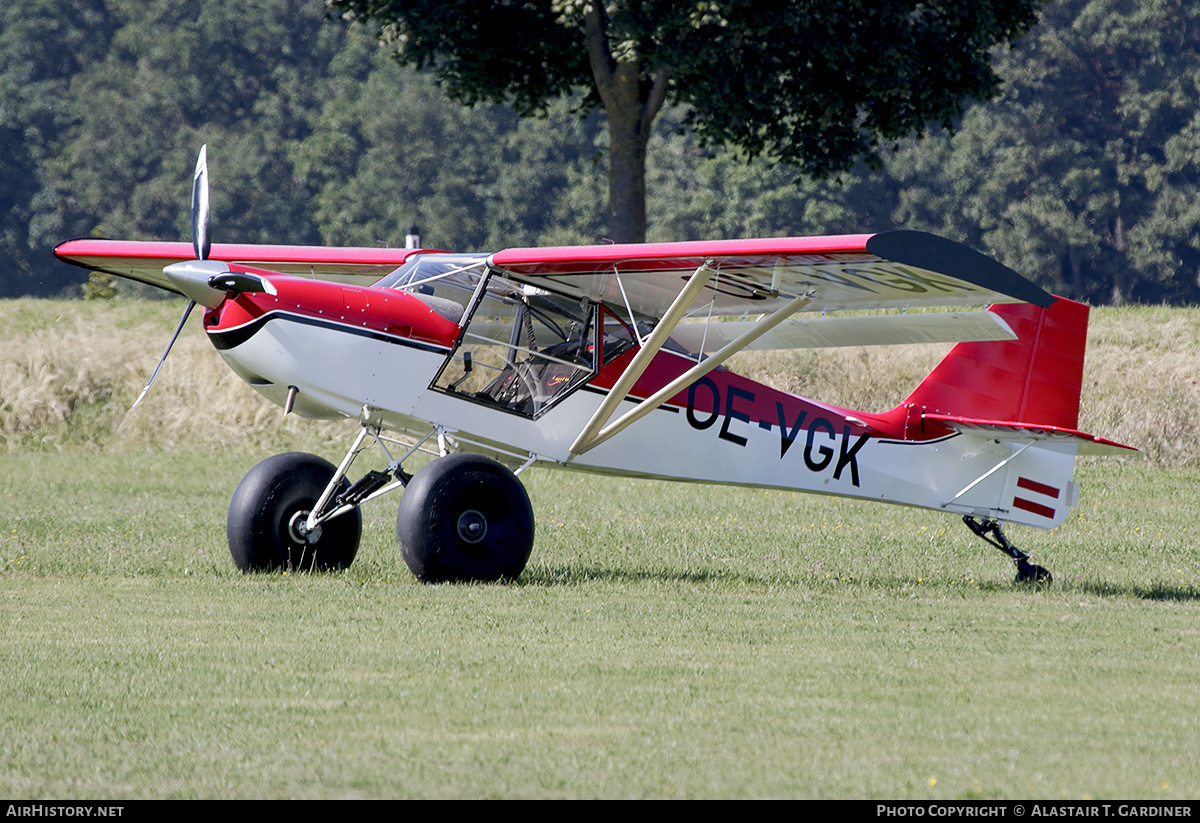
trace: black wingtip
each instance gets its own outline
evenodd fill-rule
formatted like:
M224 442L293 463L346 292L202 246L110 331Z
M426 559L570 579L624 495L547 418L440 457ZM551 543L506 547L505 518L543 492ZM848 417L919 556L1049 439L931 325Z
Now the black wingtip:
M897 230L875 234L866 243L867 251L881 258L946 275L1043 308L1050 306L1056 298L1034 283L1001 263L962 244L921 231Z

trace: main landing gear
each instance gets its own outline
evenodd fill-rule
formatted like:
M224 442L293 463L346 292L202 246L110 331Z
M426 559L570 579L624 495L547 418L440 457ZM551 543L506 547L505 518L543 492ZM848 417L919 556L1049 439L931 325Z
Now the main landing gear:
M1004 534L998 521L989 519L981 519L967 515L963 517L963 521L974 534L1002 551L1013 559L1017 566L1016 582L1049 585L1053 579L1051 573L1043 567L1030 563L1028 554L1018 549L1010 543Z
M381 435L378 428L364 427L339 467L318 456L300 453L280 454L262 461L247 474L234 493L227 518L227 537L234 562L242 572L279 570L320 571L348 568L357 551L362 529L361 504L403 486L397 519L397 534L401 554L412 573L423 582L486 582L517 579L528 561L534 539L534 518L528 495L514 473L494 459L473 453L447 453L445 433L433 431L396 461L388 451L386 442L398 443ZM352 485L345 474L369 435L389 459L386 471L370 471ZM411 476L402 470L402 462L420 449L434 434L438 434L439 456Z
M456 453L433 461L417 472L401 498L397 518L397 534L401 553L411 572L424 582L491 581L515 579L525 567L532 549L534 520L529 498L520 482L512 472L494 459L468 453Z
M242 572L284 570L307 571L337 570L348 567L356 554L362 530L361 512L355 509L341 516L310 527L307 520L330 484L344 494L351 484L341 476L335 485L336 467L318 456L301 453L285 453L263 460L247 473L235 491L227 516L227 540L235 563Z

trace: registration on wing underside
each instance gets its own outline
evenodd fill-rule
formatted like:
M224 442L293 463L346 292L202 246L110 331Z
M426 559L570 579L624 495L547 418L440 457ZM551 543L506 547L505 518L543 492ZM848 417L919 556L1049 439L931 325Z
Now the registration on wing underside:
M713 315L743 314L748 311L767 313L799 295L812 294L812 300L806 311L977 305L1009 299L1002 293L961 280L888 261L849 263L828 262L814 265L778 265L731 268L714 264L716 272L692 306L693 313L710 308ZM587 274L545 274L533 276L513 273L513 277L545 288L618 305L627 302L634 312L654 317L668 305L693 273L694 269L636 270L633 263L628 271Z
M748 350L779 350L803 348L940 343L971 341L1011 340L1017 337L1004 320L991 311L791 319L784 322L747 346ZM690 352L709 354L736 339L757 321L742 321L680 324L672 333L672 338Z

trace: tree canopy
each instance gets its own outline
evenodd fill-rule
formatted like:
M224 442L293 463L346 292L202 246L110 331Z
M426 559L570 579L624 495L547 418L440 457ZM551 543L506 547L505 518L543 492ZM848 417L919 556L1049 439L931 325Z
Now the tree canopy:
M0 13L0 296L78 292L82 271L56 262L49 251L59 240L86 235L148 239L186 239L192 167L200 143L209 143L215 234L219 241L402 245L407 228L416 222L428 247L487 252L509 246L599 242L605 235L607 128L598 110L580 118L586 92L550 100L539 120L497 103L449 106L435 76L393 60L368 28L328 25L322 0L198 0L186 8L176 0L30 0ZM1055 292L1101 304L1117 300L1200 303L1200 5L1173 0L1057 0L1027 37L993 59L1004 86L995 101L969 106L953 134L935 129L927 139L877 145L879 168L858 164L842 175L842 186L804 176L798 168L713 148L686 126L687 106L663 104L647 142L647 239L658 241L926 229L985 251Z
M574 95L581 108L602 107L608 126L608 218L612 240L637 243L645 238L645 168L652 123L665 104L682 107L684 123L706 147L735 147L749 156L785 163L816 177L849 170L858 160L877 161L880 143L922 132L929 122L950 126L962 113L967 98L986 99L995 93L999 81L989 62L993 47L1015 41L1033 25L1042 0L978 0L968 3L915 0L806 0L775 4L736 0L612 0L604 4L587 0L537 0L499 4L483 0L327 0L330 9L344 19L371 21L402 62L435 72L451 97L463 103L506 102L523 115L543 111L553 98Z
M1180 0L1062 0L1048 7L1039 27L1010 53L999 58L998 67L1010 81L996 103L971 109L956 136L905 149L888 165L899 194L898 221L963 239L1060 293L1100 303L1159 298L1196 302L1200 295L1200 107L1200 6Z

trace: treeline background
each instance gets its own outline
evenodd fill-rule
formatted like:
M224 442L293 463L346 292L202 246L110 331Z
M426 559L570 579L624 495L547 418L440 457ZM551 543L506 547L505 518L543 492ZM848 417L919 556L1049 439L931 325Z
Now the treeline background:
M192 166L200 144L209 144L214 230L217 241L402 246L409 225L419 225L425 247L469 251L510 246L600 242L605 236L605 131L598 117L580 118L565 99L540 120L520 120L504 106L461 107L444 99L431 78L400 67L377 46L373 32L327 22L321 0L29 0L0 8L0 296L80 294L84 273L54 261L50 250L60 240L82 236L186 240ZM875 231L898 227L933 231L986 252L1057 293L1099 304L1130 302L1200 304L1200 5L1189 0L1059 0L1046 6L1040 25L1013 50L995 57L1006 84L999 99L971 107L957 131L891 147L881 169L859 169L839 181L814 182L731 153L707 154L679 128L679 112L660 116L648 163L648 240L676 240Z

